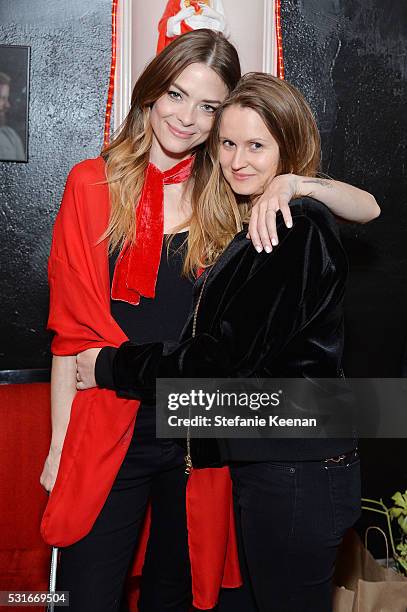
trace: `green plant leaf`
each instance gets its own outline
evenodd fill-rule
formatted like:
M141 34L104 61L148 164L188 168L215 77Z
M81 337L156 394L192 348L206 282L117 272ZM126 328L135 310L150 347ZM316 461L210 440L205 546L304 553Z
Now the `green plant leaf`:
M402 514L403 510L402 508L396 507L392 507L390 510L390 514L391 518L397 518Z
M392 499L397 503L395 504L399 506L402 508L407 512L407 489L404 495L400 492L396 492L392 497L391 499Z
M405 573L406 575L407 573L407 560L404 560L400 558L397 559L398 564L402 567Z
M398 523L403 533L407 535L407 516L400 516L398 519Z

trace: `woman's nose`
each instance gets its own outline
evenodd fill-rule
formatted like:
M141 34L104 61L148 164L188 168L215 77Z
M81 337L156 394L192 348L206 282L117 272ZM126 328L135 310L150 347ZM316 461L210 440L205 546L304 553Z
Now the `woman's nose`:
M177 117L181 123L185 126L189 126L193 124L195 121L195 110L193 106L191 105L184 105L183 107L178 110Z
M237 170L247 165L245 158L244 152L245 151L238 147L235 150L232 160L232 168L233 170Z

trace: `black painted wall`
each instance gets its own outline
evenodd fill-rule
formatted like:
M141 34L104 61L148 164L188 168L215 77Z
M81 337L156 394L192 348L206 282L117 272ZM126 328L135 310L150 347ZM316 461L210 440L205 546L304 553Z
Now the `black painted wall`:
M366 226L347 226L343 228L343 238L351 261L351 276L348 293L347 317L346 372L352 376L400 376L402 356L407 336L407 250L406 246L407 204L406 148L407 144L407 2L401 0L283 0L283 31L287 78L305 93L317 116L323 139L323 170L332 177L363 187L374 193L383 210L380 219Z
M407 340L407 192L406 156L407 138L407 3L402 0L283 0L283 30L287 78L305 93L317 116L323 139L323 170L334 178L356 184L374 193L382 209L382 216L376 221L366 226L344 225L342 234L350 262L350 279L347 294L347 333L345 359L345 370L348 376L373 377L397 377L401 375L403 358ZM388 504L393 493L407 488L406 439L391 440L361 440L360 445L362 460L362 493L364 497L384 498ZM369 524L382 524L379 515L365 513L357 526L362 533ZM384 556L383 542L373 540L370 547L377 556Z
M29 145L29 164L0 162L0 292L1 299L0 338L0 370L48 367L49 361L49 340L45 328L47 316L48 297L46 277L46 262L50 244L51 230L67 174L72 165L84 158L98 155L102 145L104 114L110 64L110 46L111 0L94 0L87 2L80 0L0 0L0 44L31 45L31 75Z

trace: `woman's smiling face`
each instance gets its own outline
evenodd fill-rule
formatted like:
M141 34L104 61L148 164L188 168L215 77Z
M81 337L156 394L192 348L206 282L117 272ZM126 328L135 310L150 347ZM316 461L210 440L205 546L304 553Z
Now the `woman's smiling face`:
M215 71L204 64L195 63L188 66L174 81L167 92L160 97L153 105L150 116L153 133L153 147L158 147L162 153L172 156L180 156L188 154L199 145L207 140L213 123L215 110L226 98L228 90L225 84Z
M235 193L240 195L253 196L261 194L266 186L276 175L279 168L280 156L278 144L257 112L249 108L234 105L226 108L222 115L219 133L219 161L225 178Z

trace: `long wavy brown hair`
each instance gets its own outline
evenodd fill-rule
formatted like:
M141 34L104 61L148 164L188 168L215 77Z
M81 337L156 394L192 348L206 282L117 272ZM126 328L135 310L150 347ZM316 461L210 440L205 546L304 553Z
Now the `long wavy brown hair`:
M194 63L202 63L214 70L227 86L229 93L237 84L241 75L240 63L236 49L222 34L208 29L200 29L185 34L177 38L149 63L137 81L133 90L130 111L120 131L109 146L103 150L102 155L106 162L106 171L110 194L111 210L108 228L102 238L108 238L110 252L122 247L127 240L132 241L136 240L135 210L142 190L146 168L148 164L153 135L150 120L150 109L158 99L168 91L171 85L186 67ZM222 225L224 203L219 210L212 209L205 218L200 218L197 209L197 203L211 172L212 166L206 152L206 142L190 153L195 153L195 159L191 177L185 187L192 195L192 216L182 227L189 225L188 251L190 260L196 262L198 258L195 244L199 243L198 236L205 232L203 228L208 228L211 235L217 225ZM193 268L189 266L188 271L192 272Z
M223 176L219 162L220 130L222 116L226 109L235 105L254 110L261 118L269 131L278 143L280 160L277 174L293 173L304 176L317 176L320 164L320 135L312 111L303 96L296 88L285 81L265 73L247 73L217 111L214 124L207 144L208 156L212 167L210 175L198 201L197 208L200 218L205 219L208 210L221 208L229 210L230 214L223 217L226 223L219 222L217 227L208 228L203 226L193 252L187 256L186 269L190 270L195 265L212 265L247 220L252 204L250 197L236 196Z

